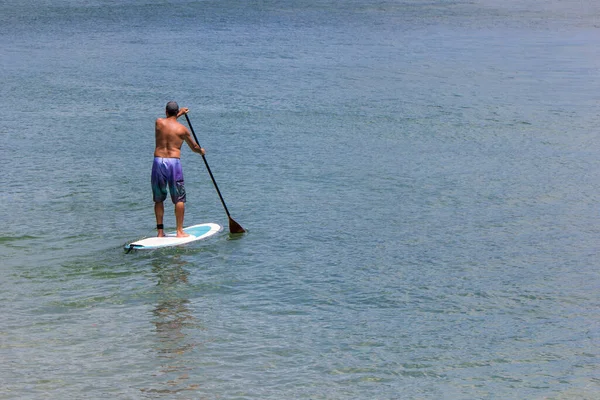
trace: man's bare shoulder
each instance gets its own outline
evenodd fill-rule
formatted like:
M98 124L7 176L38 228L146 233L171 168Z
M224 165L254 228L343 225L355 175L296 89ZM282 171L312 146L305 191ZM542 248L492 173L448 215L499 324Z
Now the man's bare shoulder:
M176 123L177 125L178 132L183 135L187 135L189 132L186 126L181 123L177 121Z
M167 118L157 118L155 122L155 126L174 132L179 132L183 130L186 130L185 126L178 122L178 121Z

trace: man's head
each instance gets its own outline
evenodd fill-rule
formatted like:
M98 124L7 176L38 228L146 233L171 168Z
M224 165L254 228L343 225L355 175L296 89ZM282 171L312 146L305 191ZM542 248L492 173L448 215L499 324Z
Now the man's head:
M177 116L179 109L179 108L178 104L174 101L171 101L167 103L166 108L166 114L168 117L173 116Z

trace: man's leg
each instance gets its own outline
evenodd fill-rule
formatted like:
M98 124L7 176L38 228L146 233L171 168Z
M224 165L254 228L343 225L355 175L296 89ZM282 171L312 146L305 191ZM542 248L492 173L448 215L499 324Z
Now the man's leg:
M158 232L156 236L161 237L165 236L164 231L163 225L164 207L164 202L155 202L155 206L154 207L157 225L157 230Z
M190 235L186 233L183 230L183 226L185 207L185 202L180 201L175 204L175 212L177 228L177 237L186 237Z

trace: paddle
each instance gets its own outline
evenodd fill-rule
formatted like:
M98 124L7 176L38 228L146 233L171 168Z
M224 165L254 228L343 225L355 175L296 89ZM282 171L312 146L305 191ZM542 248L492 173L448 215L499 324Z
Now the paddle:
M210 168L206 159L204 155L202 155L203 160L211 178L215 188L218 194L229 220L229 227L230 233L242 233L246 232L243 227L233 220L229 212L219 189ZM200 146L199 142L193 128L187 113L186 112L185 117L192 133L197 144Z

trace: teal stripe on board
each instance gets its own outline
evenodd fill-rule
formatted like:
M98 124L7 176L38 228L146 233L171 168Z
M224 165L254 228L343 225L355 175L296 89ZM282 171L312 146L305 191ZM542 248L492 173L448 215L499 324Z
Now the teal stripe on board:
M196 227L193 227L185 229L184 230L185 232L198 237L210 231L210 226L200 226Z

